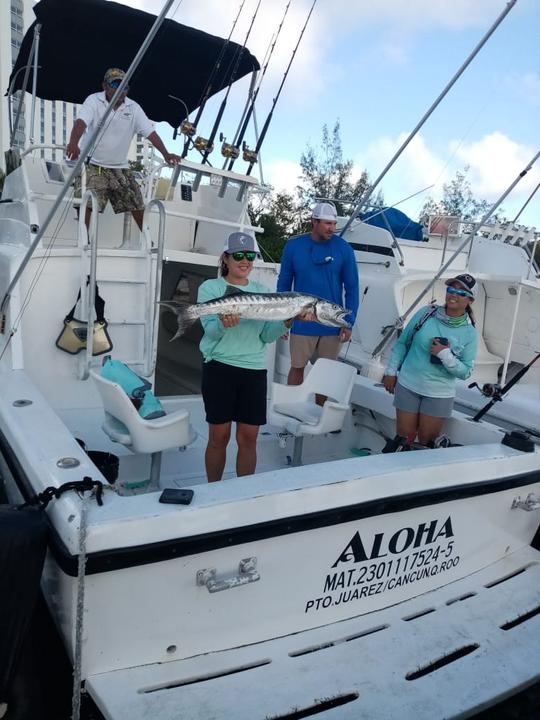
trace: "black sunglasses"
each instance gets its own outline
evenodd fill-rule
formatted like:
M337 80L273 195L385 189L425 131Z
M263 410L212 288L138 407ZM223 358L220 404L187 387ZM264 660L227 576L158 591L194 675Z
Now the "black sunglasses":
M235 261L240 261L244 258L250 262L252 262L255 260L257 253L253 251L238 251L236 252L230 253Z

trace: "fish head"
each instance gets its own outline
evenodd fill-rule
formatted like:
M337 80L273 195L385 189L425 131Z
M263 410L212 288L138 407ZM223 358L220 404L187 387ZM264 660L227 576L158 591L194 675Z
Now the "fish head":
M349 328L351 324L344 319L351 311L339 305L325 300L319 300L314 304L314 309L317 321L324 325L332 327Z

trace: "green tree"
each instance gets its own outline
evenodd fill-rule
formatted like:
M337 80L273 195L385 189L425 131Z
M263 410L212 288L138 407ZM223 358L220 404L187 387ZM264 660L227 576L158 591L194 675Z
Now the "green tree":
M369 186L368 174L364 170L356 182L352 181L353 162L349 159L344 160L343 155L340 132L340 123L338 118L331 132L326 124L322 127L322 139L319 147L315 149L310 143L300 157L301 173L300 183L297 188L298 200L299 207L305 220L309 220L309 208L316 200L329 200L334 203L339 215L347 215L352 211L359 197ZM383 200L381 193L377 197L377 202L382 204Z
M251 222L264 228L264 234L257 237L264 261L275 262L280 262L283 249L288 237L300 231L300 215L293 196L285 192L279 192L274 198L271 193L251 202L249 208Z
M431 197L427 199L420 212L420 222L426 223L429 215L452 215L461 217L465 221L478 220L486 211L490 207L488 202L475 197L472 191L470 182L467 177L468 167L462 171L457 171L454 178L443 186L443 195L440 201L436 201Z

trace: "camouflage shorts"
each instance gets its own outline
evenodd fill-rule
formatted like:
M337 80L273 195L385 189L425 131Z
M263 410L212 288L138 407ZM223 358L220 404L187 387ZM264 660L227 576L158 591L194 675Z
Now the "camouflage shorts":
M128 212L145 209L141 191L132 170L107 168L89 164L86 168L86 187L97 195L99 213L103 212L109 200L115 213Z

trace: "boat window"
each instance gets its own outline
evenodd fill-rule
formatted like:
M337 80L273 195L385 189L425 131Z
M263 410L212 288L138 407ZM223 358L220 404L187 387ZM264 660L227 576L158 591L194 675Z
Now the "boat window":
M65 178L61 167L59 163L48 161L45 162L49 181L50 180L56 182L64 182Z

